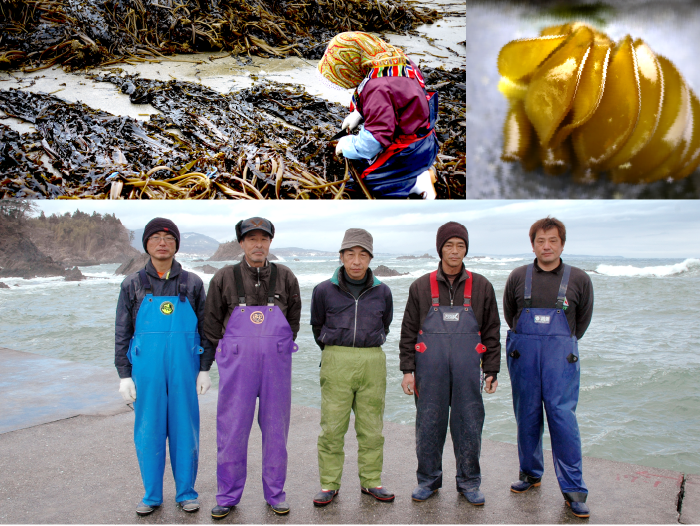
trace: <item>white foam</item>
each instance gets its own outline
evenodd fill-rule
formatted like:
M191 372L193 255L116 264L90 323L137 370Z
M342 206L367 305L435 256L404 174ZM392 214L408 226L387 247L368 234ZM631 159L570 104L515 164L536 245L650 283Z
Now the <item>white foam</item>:
M700 259L689 258L680 263L665 265L644 267L640 268L629 265L625 266L619 266L602 264L597 266L596 271L600 274L613 277L663 277L676 275L688 272L695 269L700 269Z

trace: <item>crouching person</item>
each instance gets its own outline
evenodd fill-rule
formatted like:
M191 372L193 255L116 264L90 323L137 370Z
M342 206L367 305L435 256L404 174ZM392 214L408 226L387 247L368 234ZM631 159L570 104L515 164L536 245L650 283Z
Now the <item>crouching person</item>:
M115 338L115 363L121 380L119 390L126 402L134 402L135 419L134 438L145 494L135 511L140 515L150 514L162 504L167 438L176 489L176 500L184 511L193 512L199 509L198 494L194 488L198 466L199 440L199 409L197 395L206 393L211 385L209 373L214 353L210 342L200 336L205 303L205 293L202 281L197 275L186 272L173 257L179 248L180 235L177 226L169 219L155 218L144 229L143 246L151 258L142 269L123 280L117 306Z
M395 495L382 486L381 478L384 440L382 433L386 388L386 357L381 347L386 339L393 316L393 303L390 288L373 276L369 265L373 256L373 240L370 233L362 229L353 228L346 231L340 250L341 265L330 279L319 284L312 290L311 323L316 342L322 350L320 381L322 398L321 405L321 433L318 439L318 455L321 490L313 499L315 506L327 506L339 492L344 462L344 438L348 429L351 409L355 415L355 427L358 443L358 466L362 493L384 502L392 502Z

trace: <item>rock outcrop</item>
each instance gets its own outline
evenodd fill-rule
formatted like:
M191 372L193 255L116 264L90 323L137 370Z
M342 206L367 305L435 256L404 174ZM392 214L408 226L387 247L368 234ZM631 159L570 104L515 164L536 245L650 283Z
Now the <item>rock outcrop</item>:
M2 282L0 282L0 289L9 289L10 287L4 283Z
M244 255L243 250L240 245L236 240L232 240L232 241L221 243L216 252L206 261L240 261ZM273 253L268 253L268 261L276 261L278 259Z
M219 269L210 265L204 265L202 266L194 267L195 272L196 271L198 270L206 274L215 274Z
M77 266L75 266L71 269L67 269L65 272L65 281L80 281L86 278L85 277Z
M380 277L390 277L408 275L408 272L404 273L399 272L394 269L389 268L383 265L380 265L374 269L373 272L374 275Z
M116 269L115 274L118 275L129 275L142 269L150 258L150 256L146 253L141 253L121 265Z

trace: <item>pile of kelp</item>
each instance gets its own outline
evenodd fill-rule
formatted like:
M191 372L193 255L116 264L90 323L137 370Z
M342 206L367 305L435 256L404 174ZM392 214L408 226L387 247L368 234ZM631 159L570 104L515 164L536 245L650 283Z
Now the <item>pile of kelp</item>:
M0 5L0 69L14 69L21 66L26 72L58 64L68 69L86 68L100 64L155 60L163 55L209 51L230 51L234 54L254 54L262 56L285 56L294 54L311 59L320 59L328 41L338 32L358 30L372 32L408 32L425 23L430 23L441 17L437 11L414 7L411 0L1 0Z
M303 87L268 82L224 95L196 83L149 80L123 74L119 69L94 76L94 80L113 83L136 104L149 104L161 112L144 121L95 110L79 103L68 103L56 97L17 90L0 91L0 109L6 114L34 124L36 132L20 135L0 123L0 197L91 198L193 198L290 199L371 197L353 182L357 176L351 164L335 155L335 143L329 141L338 130L348 109L306 93ZM439 198L464 198L465 190L464 69L446 70L423 68L427 84L439 92L441 108L437 129L441 147L436 166L443 180L437 185Z

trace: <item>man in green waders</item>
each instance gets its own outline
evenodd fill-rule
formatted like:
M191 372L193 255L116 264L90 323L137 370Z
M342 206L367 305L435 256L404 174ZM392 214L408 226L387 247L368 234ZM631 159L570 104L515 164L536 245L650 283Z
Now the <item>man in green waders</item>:
M320 378L322 398L321 407L321 433L318 439L318 454L321 491L313 498L314 506L327 506L339 492L344 462L344 438L348 428L351 409L355 415L355 427L358 443L358 463L361 492L383 502L392 502L395 495L382 486L381 478L384 438L382 434L386 387L386 357L381 347L385 342L393 316L393 302L390 288L373 276L369 265L373 256L373 240L371 234L363 229L351 228L346 231L340 250L341 265L330 279L319 284L312 290L311 323L316 342L323 351Z

